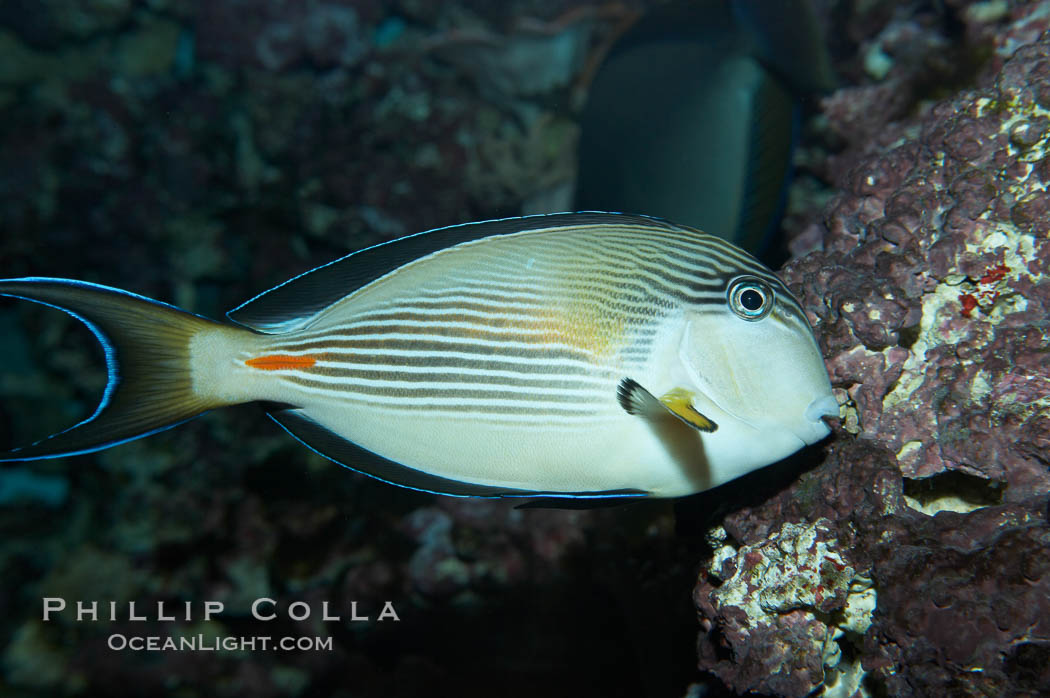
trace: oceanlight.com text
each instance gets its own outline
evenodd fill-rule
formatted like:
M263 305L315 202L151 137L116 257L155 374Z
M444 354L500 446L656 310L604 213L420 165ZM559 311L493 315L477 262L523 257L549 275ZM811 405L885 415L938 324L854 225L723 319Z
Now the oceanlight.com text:
M334 648L332 637L256 636L213 636L201 634L182 636L157 636L129 635L114 633L109 636L107 643L109 649L116 651L152 652L173 651L221 651L234 652L257 651L330 651Z

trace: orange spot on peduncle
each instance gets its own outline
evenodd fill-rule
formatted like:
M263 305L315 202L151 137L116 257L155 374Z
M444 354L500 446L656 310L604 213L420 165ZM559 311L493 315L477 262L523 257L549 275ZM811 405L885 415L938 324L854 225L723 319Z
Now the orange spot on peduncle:
M278 354L252 358L245 361L245 364L249 367L267 371L278 370L305 369L314 366L316 362L316 358L312 356L296 355L282 355Z

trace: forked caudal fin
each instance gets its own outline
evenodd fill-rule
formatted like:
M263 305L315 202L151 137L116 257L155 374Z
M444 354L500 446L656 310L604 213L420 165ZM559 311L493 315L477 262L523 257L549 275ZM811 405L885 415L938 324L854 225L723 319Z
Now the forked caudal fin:
M117 289L73 280L42 278L0 280L0 295L24 299L62 310L84 323L95 335L104 349L107 368L107 384L98 408L90 417L68 429L29 446L0 453L0 461L27 460L71 455L93 451L163 430L219 405L214 400L197 397L192 387L189 347L190 339L201 330L219 324L166 305Z

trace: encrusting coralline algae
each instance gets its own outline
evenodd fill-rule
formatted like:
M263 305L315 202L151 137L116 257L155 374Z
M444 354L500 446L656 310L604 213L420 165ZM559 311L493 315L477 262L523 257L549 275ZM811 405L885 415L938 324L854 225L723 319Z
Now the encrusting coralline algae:
M823 249L789 264L784 272L812 317L845 417L824 463L765 504L732 513L723 523L727 537L693 593L705 629L699 639L700 667L713 671L733 689L802 696L819 689L826 695L866 695L883 689L891 695L1032 694L1050 687L1050 359L1050 64L1050 33L1017 48L1047 18L1040 7L1009 6L1010 30L997 34L993 68L978 88L940 102L919 116L886 126L880 139L838 172L844 191L826 207ZM773 574L810 584L782 584L776 604L753 602ZM829 118L857 118L865 109L841 109L847 98L840 93L828 98ZM856 594L864 594L871 627L851 622ZM806 541L798 553L783 555L784 536Z

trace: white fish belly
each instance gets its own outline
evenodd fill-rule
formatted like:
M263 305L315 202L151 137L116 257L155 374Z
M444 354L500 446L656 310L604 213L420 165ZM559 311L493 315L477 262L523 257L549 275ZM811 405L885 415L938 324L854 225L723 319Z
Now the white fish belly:
M408 416L404 412L337 406L330 403L306 408L306 414L333 431L386 458L440 477L477 484L545 492L596 492L625 489L640 489L658 496L674 496L707 488L709 480L699 433L687 428L680 433L678 441L660 438L647 421L619 411L583 422L568 425L551 422L516 424L420 414Z

